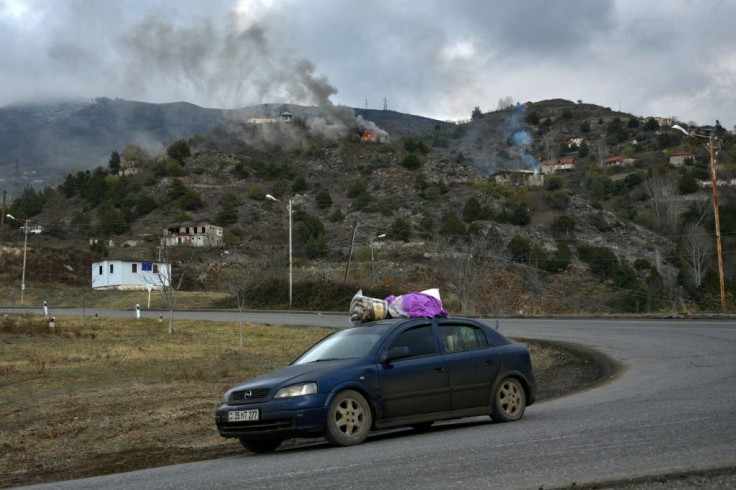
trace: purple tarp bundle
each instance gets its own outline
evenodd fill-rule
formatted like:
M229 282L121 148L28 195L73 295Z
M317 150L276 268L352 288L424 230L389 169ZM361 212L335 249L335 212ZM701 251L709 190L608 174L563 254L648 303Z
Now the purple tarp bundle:
M385 300L389 307L389 311L392 317L397 317L401 316L410 317L429 318L437 316L446 316L449 314L442 308L442 303L439 297L439 291L436 289L419 292L414 292L398 296L389 296Z
M398 296L392 295L383 300L363 296L362 289L358 291L351 301L349 315L352 323L360 323L381 320L385 318L411 317L420 318L429 318L437 316L448 316L447 312L443 309L438 288L418 292L414 292Z

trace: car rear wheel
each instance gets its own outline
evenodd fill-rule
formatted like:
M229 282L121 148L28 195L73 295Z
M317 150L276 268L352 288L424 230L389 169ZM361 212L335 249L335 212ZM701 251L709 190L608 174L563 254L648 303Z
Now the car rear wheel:
M259 453L273 452L281 443L283 441L280 439L246 439L240 438L240 442L244 448L252 452Z
M493 401L493 409L491 417L494 421L503 422L515 421L521 418L524 414L526 403L526 399L524 389L518 380L514 378L506 378L498 385Z
M329 406L326 432L325 437L332 446L347 446L360 444L365 440L371 427L372 419L371 411L367 401L360 393L352 390L345 390L335 396Z

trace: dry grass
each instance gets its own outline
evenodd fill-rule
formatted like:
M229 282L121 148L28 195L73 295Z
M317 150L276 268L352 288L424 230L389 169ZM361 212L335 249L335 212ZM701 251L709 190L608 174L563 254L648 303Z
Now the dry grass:
M219 436L214 425L214 411L225 389L236 382L288 363L308 346L329 333L327 329L245 325L245 348L239 349L239 326L234 324L177 320L173 335L166 334L168 323L144 319L99 319L82 326L80 320L70 317L57 317L55 333L49 332L44 316L6 317L0 320L0 370L2 393L0 411L0 486L14 485L114 472L211 457L239 450L237 446Z
M69 479L206 459L243 452L240 444L220 437L214 423L214 410L226 388L237 382L287 364L307 347L329 333L330 329L316 328L245 325L245 347L239 348L239 325L231 323L176 320L174 334L167 334L168 323L152 319L101 318L86 322L74 317L57 317L55 332L50 332L44 316L5 315L0 321L0 487ZM574 367L574 355L549 345L526 342L531 350L537 376L551 381L540 393L540 399L556 395L554 366Z
M35 288L31 285L25 290L23 305L20 301L19 280L13 277L3 281L4 276L0 275L0 282L6 285L0 288L0 305L7 307L23 307L38 308L39 313L45 300L51 308L81 308L85 305L87 309L115 309L132 310L138 303L145 309L148 304L148 291L92 290L88 288L52 285L43 289ZM234 301L231 294L224 293L197 291L180 291L177 296L176 309L208 309L228 300ZM155 309L167 309L160 292L152 290L150 308Z

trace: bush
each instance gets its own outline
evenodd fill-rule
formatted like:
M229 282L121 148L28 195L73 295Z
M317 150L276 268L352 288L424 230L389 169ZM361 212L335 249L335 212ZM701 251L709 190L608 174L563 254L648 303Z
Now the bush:
M409 152L412 153L418 152L424 155L428 153L429 149L419 136L410 136L405 138L403 142L404 149Z
M322 190L315 195L315 201L318 209L327 209L331 207L333 203L330 193L326 190Z
M567 215L563 215L558 217L551 223L550 228L552 234L557 236L559 235L566 236L566 237L574 233L576 225L576 221L574 217Z
M418 170L421 166L421 162L418 156L414 153L411 153L402 160L401 165L405 168L409 170Z
M179 139L167 147L167 155L171 158L180 162L183 164L185 159L191 155L190 147L185 139Z
M509 223L519 226L523 226L527 225L531 223L531 216L529 212L525 206L516 206L512 211L509 217Z
M248 198L255 200L265 200L267 193L263 185L259 184L255 184L250 186L248 190Z
M356 179L351 185L348 189L347 193L347 197L351 198L355 198L364 193L368 191L367 187L365 183L362 179Z
M566 179L561 176L552 176L547 178L545 182L545 188L549 191L554 191L562 189L566 186Z
M446 236L454 237L467 236L467 230L465 225L460 218L454 211L450 211L443 220L439 233Z
M392 238L408 242L411 237L411 223L406 219L401 217L397 217L391 225L390 234Z
M513 260L522 263L528 263L530 260L532 248L530 240L524 237L517 235L508 242L507 248L511 254Z

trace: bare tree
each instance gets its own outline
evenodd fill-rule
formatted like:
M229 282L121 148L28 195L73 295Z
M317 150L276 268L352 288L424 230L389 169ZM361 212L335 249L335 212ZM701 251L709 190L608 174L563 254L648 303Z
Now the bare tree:
M711 238L699 224L691 227L683 238L682 245L685 258L692 268L693 280L696 287L700 286L707 270L710 264L711 251L713 246Z
M598 160L599 167L603 167L603 164L607 149L606 141L604 136L600 136L591 146L591 148L595 154Z
M544 155L546 159L552 164L556 158L556 149L554 145L554 142L556 135L554 131L549 131L542 136L542 144L544 151Z
M244 334L242 314L246 303L246 297L248 293L256 288L262 281L265 268L264 264L260 261L253 261L248 264L242 263L231 263L224 275L224 282L228 291L236 297L239 311L239 345L242 349L244 341Z
M481 234L460 238L441 238L436 241L437 247L431 256L435 272L438 276L459 298L461 307L461 315L468 312L470 301L474 294L481 278L505 267L510 262L510 255L501 241L494 236Z
M675 172L655 170L651 172L644 182L644 185L652 201L652 205L655 213L661 225L668 229L676 229L679 223L679 205L677 183L677 176Z
M507 96L499 98L497 108L498 111L502 111L507 109L513 106L514 104L514 99L510 96Z
M194 258L195 252L193 248L187 247L169 247L162 243L159 249L159 258L158 262L166 265L166 267L158 267L154 272L154 276L162 296L162 298L169 312L169 321L168 334L173 333L173 313L178 297L178 293L184 282L185 277Z

